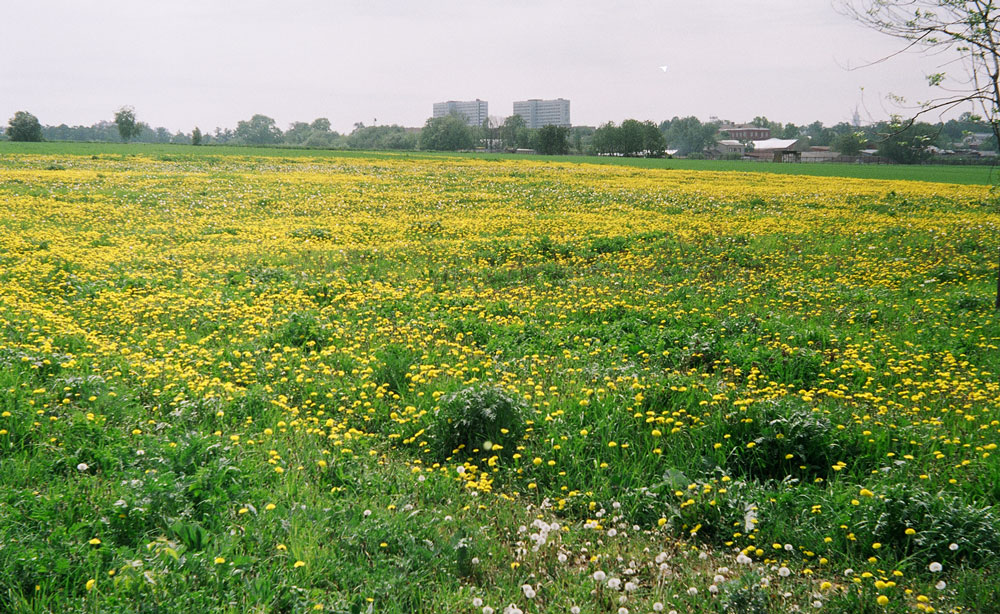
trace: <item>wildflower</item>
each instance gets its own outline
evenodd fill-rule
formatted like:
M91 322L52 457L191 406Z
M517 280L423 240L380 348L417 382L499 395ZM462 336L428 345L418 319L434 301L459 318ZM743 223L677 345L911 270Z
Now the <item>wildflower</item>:
M213 562L217 565L225 564L226 560L225 558L220 556L221 557L215 557Z
M87 581L85 587L87 591L91 591L94 588L96 584L96 580L92 578Z
M298 568L303 567L307 564L304 561L298 560L294 563L293 568Z
M928 567L931 572L938 572L942 571L943 567L941 563L937 562L931 562Z
M778 575L781 577L787 577L790 575L790 571L787 567L783 566L781 567L780 567L778 571Z
M482 607L483 603L482 599L478 597L474 597L472 601L472 605L477 608Z
M879 595L876 600L877 603L881 606L885 606L888 604L889 600L887 596L883 595Z
M89 469L89 465L86 463L81 462L76 466L77 470L81 472L85 472Z
M945 589L947 585L946 586L946 582L942 580L943 581L939 581L935 584L935 588L940 591Z
M593 573L593 579L597 582L602 582L606 579L606 575L604 571L598 570Z
M95 537L95 538L90 539L88 543L91 545L99 545L102 543L100 539Z

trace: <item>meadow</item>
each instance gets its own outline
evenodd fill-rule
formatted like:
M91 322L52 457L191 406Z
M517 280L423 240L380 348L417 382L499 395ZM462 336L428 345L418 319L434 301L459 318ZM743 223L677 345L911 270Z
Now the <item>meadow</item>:
M293 153L185 148L2 145L0 159L0 611L21 612L644 612L996 612L1000 598L1000 351L1000 323L993 305L1000 234L1000 201L988 185L667 168L494 157Z

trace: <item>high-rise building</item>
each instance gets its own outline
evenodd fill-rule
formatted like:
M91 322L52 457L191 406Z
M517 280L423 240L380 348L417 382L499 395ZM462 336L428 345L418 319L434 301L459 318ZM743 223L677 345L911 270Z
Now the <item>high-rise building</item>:
M513 114L522 116L528 128L535 129L548 125L552 125L570 127L570 101L560 98L553 100L532 99L524 101L517 101L513 103Z
M433 118L444 117L450 114L455 113L463 117L469 126L482 126L488 117L488 105L487 101L477 99L473 101L452 101L433 103Z

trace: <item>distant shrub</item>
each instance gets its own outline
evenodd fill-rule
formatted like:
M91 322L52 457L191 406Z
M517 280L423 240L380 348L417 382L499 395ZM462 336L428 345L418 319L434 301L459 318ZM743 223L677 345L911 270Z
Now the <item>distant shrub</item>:
M433 451L438 458L446 458L462 447L466 450L479 449L488 453L498 443L501 447L500 454L506 456L513 452L517 442L524 432L524 403L499 387L477 384L459 390L441 398L435 413L433 426L428 429Z
M313 346L317 349L321 348L328 340L328 330L319 321L314 313L308 312L293 312L286 321L276 328L273 334L273 341L282 345L300 347Z
M378 363L373 369L372 380L379 385L387 385L389 390L398 394L405 393L410 385L407 377L410 367L419 359L419 354L414 350L398 345L389 345L376 352Z
M893 547L900 555L921 552L927 559L941 562L954 561L965 561L972 565L1000 562L1000 517L992 506L981 507L965 503L953 496L933 494L909 484L898 484L891 487L859 511L865 516L857 525L858 529L870 532L872 539ZM907 528L915 529L915 534L911 536L904 534Z
M739 443L726 460L727 468L746 477L760 480L775 479L780 480L794 474L825 476L830 472L832 465L842 458L851 456L850 446L836 438L836 431L828 419L793 400L779 400L754 404L745 412L737 414L739 422L732 427L734 437Z
M330 230L323 228L302 228L293 230L288 235L293 238L311 240L331 240L333 236Z

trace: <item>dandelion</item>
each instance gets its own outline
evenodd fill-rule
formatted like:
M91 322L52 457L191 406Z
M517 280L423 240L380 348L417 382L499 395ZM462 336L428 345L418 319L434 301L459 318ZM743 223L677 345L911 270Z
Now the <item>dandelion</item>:
M945 581L941 580L943 581L939 581L935 584L935 588L940 591L945 589L947 585Z
M89 465L87 463L81 462L76 467L77 470L81 472L85 472L89 469Z
M887 596L883 595L878 595L876 602L881 606L886 606L889 602L889 600Z
M698 594L698 590L697 588L692 586L687 589L687 594L693 596L697 595Z
M949 544L949 550L953 551L957 551L959 548L958 544L956 543L953 543Z
M931 562L928 567L931 572L938 572L942 571L943 567L941 563L939 562Z
M790 571L788 567L783 566L781 567L780 567L778 571L778 575L781 577L787 577L790 575Z
M88 543L91 545L99 545L102 543L100 539L95 537L95 538L90 539Z
M217 565L225 564L227 560L223 557L219 556L214 558L214 563Z
M95 586L96 584L96 580L92 578L93 579L90 579L86 582L85 587L88 592L92 590Z
M293 568L298 568L303 567L307 564L304 561L298 560L294 563Z
M604 582L607 576L604 571L598 570L593 573L593 579L597 582Z
M655 612L659 612L663 611L665 605L661 602L655 602L652 607Z
M476 598L473 598L472 603L473 607L479 608L482 607L483 603L482 599L478 597L474 597Z

